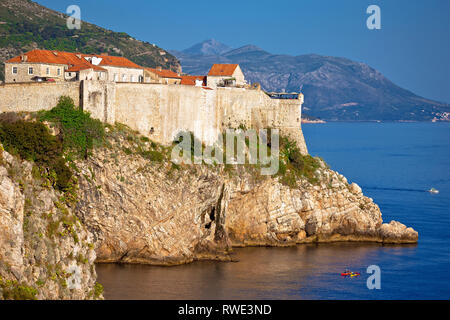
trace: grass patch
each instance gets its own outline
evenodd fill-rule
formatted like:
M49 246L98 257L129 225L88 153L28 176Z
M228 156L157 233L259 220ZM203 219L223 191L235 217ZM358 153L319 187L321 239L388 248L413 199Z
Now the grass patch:
M86 159L88 156L88 151L93 148L94 144L97 142L99 143L103 141L105 134L104 126L101 121L91 118L89 113L75 107L73 100L70 98L64 96L60 98L56 107L49 111L41 111L38 118L42 121L49 121L54 123L60 128L64 150L73 151L76 155L84 157Z

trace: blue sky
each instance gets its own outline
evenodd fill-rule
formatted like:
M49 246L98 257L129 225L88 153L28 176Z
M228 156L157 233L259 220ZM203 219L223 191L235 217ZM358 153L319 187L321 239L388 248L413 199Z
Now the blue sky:
M234 47L250 44L256 45L272 53L296 55L311 53L343 57L366 63L377 69L395 83L420 95L445 102L450 102L450 1L446 0L312 0L257 0L232 0L220 1L206 0L178 1L130 0L126 1L106 0L36 0L40 4L64 13L69 5L76 4L80 6L83 20L90 22L115 31L124 31L139 39L154 43L165 49L182 50L204 40L212 38ZM382 30L368 30L366 26L366 8L372 4L380 5Z

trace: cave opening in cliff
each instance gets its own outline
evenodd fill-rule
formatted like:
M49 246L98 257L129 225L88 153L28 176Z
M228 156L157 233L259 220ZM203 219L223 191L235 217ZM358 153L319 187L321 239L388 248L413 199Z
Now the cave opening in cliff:
M215 221L215 212L216 208L214 207L212 207L209 215L210 218L210 222L205 225L206 230L207 229L210 229L211 226L213 221Z

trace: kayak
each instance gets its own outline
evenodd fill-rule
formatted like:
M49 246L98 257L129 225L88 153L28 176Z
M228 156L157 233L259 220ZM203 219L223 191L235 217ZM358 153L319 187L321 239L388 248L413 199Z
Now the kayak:
M348 276L353 277L360 276L360 273L356 272L344 272L346 273L341 273L341 276Z

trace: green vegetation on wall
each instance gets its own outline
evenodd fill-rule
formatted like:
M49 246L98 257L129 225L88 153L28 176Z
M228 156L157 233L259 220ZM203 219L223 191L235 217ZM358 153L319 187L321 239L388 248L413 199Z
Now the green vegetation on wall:
M0 118L0 140L6 151L19 156L23 159L34 162L41 170L41 174L45 175L57 189L65 191L71 187L73 174L68 164L76 157L82 157L86 158L96 142L101 143L104 138L104 125L98 120L92 119L89 114L76 107L72 99L67 97L61 97L57 106L49 111L41 111L35 121L23 120L16 114L3 114ZM56 136L52 135L44 121L50 122L60 133Z

